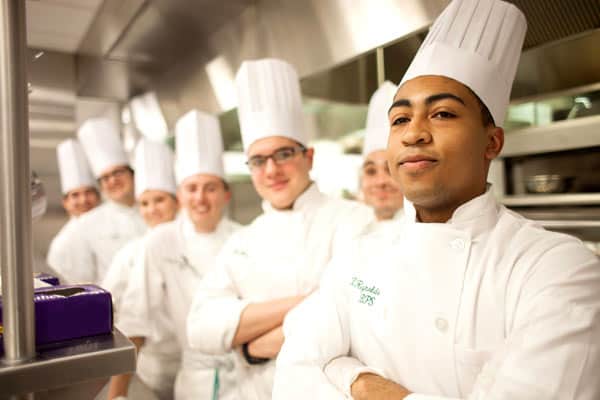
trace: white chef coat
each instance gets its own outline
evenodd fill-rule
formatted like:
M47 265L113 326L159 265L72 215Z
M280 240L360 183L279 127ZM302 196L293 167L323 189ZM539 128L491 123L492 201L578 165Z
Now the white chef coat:
M108 201L80 216L75 223L64 265L65 277L68 283L101 283L116 252L129 241L144 234L146 227L142 218L135 207L130 207L116 203L112 201Z
M153 317L158 319L167 331L157 340L151 337L147 338L138 355L136 373L143 382L161 399L172 399L176 375L180 368L181 350L174 332L170 329L169 316L165 314L164 310L158 310ZM145 239L151 231L147 232L145 236L133 239L118 251L114 256L108 271L101 285L105 289L111 293L114 309L114 325L121 330L120 321L121 311L131 306L127 301L124 294L129 283L136 280L134 273L135 262L139 263L142 259L142 255Z
M63 226L53 239L49 247L46 260L47 264L62 278L61 282L65 280L70 281L70 277L71 274L67 267L67 258L71 243L71 236L76 225L76 217L70 217L66 224Z
M409 400L456 399L567 399L590 400L600 398L600 318L600 262L574 237L548 231L498 204L488 188L486 193L459 207L447 223L417 223L415 209L409 204L405 206L406 217L397 227L396 237L382 247L382 237L366 236L333 262L317 293L295 310L283 323L286 340L278 359L273 399L308 398L308 390L315 389L314 398L349 398L351 384L359 373L370 370L402 385L412 392ZM324 369L330 381L344 393L334 390L323 374Z
M280 211L263 202L264 213L230 239L219 256L218 267L206 277L195 297L188 321L188 336L191 346L209 354L222 354L231 350L231 344L237 328L242 310L251 302L262 302L284 297L307 294L316 289L324 268L330 259L337 232L362 229L372 218L372 211L362 204L328 197L320 192L313 183L295 202L291 210ZM239 373L237 398L246 400L271 399L274 368L274 361L259 365L249 365L237 350L235 354Z
M194 294L198 289L198 285L204 276L215 264L215 259L223 244L240 225L226 218L222 219L214 232L207 234L197 233L185 210L175 221L163 224L153 229L144 242L141 260L134 267L124 300L129 306L121 312L120 327L129 336L141 336L160 342L170 330L165 328L172 327L183 352L181 369L178 373L175 385L175 399L180 400L197 400L212 399L215 380L220 379L219 400L232 399L232 388L235 383L234 367L231 355L215 356L203 354L188 347L186 332L186 319ZM156 320L157 315L169 316L167 321Z

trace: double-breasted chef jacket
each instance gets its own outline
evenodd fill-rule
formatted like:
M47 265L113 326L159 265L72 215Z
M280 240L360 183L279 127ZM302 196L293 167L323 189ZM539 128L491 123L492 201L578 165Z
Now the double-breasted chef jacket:
M549 231L498 204L489 189L486 193L460 206L447 223L418 223L413 205L405 203L405 218L395 226L395 235L378 236L382 231L363 237L333 262L318 292L288 315L284 324L285 343L278 357L273 399L318 398L350 398L350 386L360 373L371 371L402 385L412 392L408 400L460 399L566 399L589 400L600 398L600 262L577 238Z

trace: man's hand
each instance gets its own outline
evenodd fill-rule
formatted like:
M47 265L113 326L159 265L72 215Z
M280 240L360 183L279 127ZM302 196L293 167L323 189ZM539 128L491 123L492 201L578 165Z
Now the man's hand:
M271 359L277 356L283 344L284 340L282 327L281 325L248 343L248 352L251 356L259 358L266 358Z
M351 394L353 399L358 400L402 400L411 393L402 386L394 382L388 380L378 375L370 373L364 373L359 375L352 385L351 388Z

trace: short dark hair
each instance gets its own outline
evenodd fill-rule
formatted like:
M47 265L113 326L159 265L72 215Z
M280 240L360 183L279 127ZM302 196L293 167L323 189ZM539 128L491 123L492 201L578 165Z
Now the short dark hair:
M224 179L221 179L224 187L224 189L226 192L230 192L230 186L228 182Z

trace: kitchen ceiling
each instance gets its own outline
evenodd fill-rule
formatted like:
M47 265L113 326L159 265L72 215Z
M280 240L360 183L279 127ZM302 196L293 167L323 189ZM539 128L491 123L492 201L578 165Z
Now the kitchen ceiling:
M29 47L71 53L75 53L87 32L99 9L104 0L26 0L27 39Z

